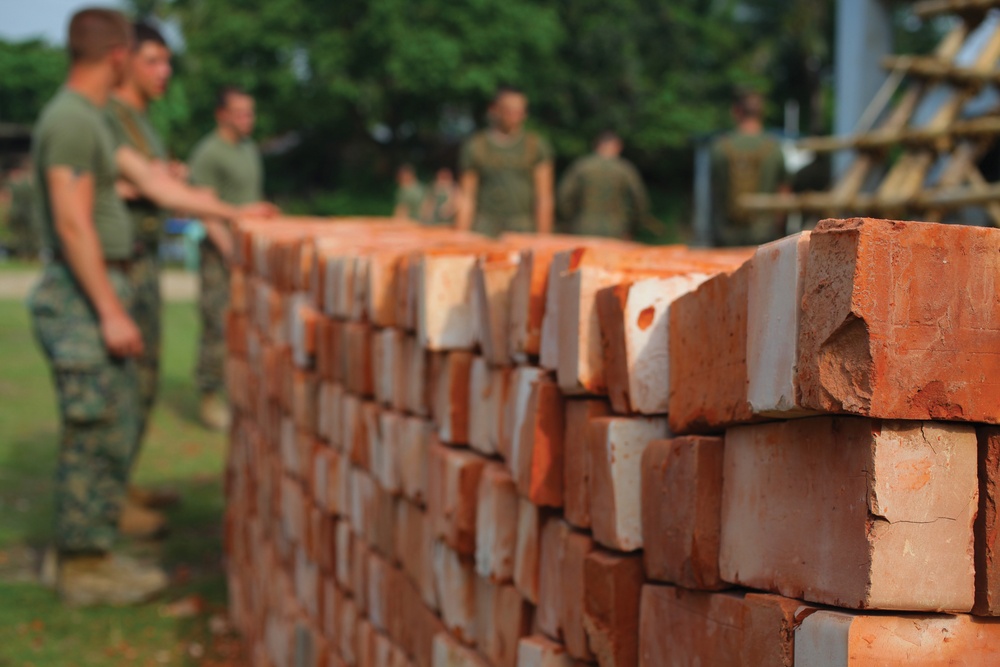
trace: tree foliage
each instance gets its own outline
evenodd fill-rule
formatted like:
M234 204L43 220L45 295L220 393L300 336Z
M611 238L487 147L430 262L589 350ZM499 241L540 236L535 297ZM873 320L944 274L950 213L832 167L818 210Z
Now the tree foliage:
M56 91L65 76L67 64L67 58L63 50L52 47L39 40L11 43L0 41L0 122L29 124L33 123L40 109Z

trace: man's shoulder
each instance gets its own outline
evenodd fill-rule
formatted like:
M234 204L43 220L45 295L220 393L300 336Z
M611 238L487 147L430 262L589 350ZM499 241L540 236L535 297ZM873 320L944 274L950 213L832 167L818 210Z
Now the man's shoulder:
M194 162L201 159L205 159L211 156L219 150L219 145L220 141L216 132L213 131L205 136L196 144L191 153L190 162Z
M85 104L73 95L60 90L45 106L39 116L35 130L40 133L56 129L71 129L76 130L82 125L99 125L96 121L100 118L98 110Z

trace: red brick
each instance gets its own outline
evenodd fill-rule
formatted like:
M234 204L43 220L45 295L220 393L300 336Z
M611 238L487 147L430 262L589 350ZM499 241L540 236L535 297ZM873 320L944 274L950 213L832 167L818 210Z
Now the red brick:
M430 397L428 389L430 368L429 353L421 347L415 337L407 336L404 342L404 362L400 372L404 377L396 382L405 385L405 409L408 413L419 416L428 416L430 412Z
M561 593L560 626L567 651L573 658L584 661L591 661L595 658L590 650L583 620L585 603L585 593L587 585L585 566L586 559L595 549L596 545L588 534L574 531L569 534L565 540L562 566L561 583L562 589Z
M406 574L419 590L423 602L432 609L438 609L432 560L432 553L434 541L428 525L428 520L425 512L409 501L403 500L397 504L396 537L396 551L401 557L401 564Z
M475 357L470 372L469 401L469 444L471 448L487 456L496 455L499 451L499 445L503 412L511 370L507 368L491 368L483 357Z
M677 275L646 278L621 284L598 291L596 303L600 320L605 378L610 402L614 410L620 414L636 413L650 415L667 413L669 390L669 307L674 300L694 289L710 276L703 273L694 272Z
M601 667L630 667L638 663L640 596L643 580L641 556L635 555L623 555L602 551L595 551L587 556L585 563L586 588L585 593L584 622L590 646Z
M469 401L470 372L473 356L470 352L460 351L445 355L435 382L434 418L438 426L438 434L441 441L449 444L464 445L469 443Z
M968 226L853 219L821 222L811 235L799 341L799 390L802 406L829 412L845 412L889 419L954 420L994 423L1000 422L1000 396L995 380L1000 373L1000 302L995 297L1000 269L1000 231Z
M969 616L919 615L896 616L882 615L855 615L829 610L822 610L805 617L795 635L795 665L837 664L847 667L879 667L883 665L905 665L917 667L942 667L946 665L1000 665L1000 624L994 621L984 622ZM832 656L840 656L836 663L830 662Z
M798 601L774 595L749 593L745 596L744 633L742 645L742 665L773 665L777 667L794 667L794 632L800 622L812 609Z
M589 434L592 472L590 482L593 538L604 546L622 551L634 551L643 547L641 512L641 469L642 455L649 442L667 436L667 428L665 419L608 417L592 420Z
M539 508L523 498L518 499L518 520L513 579L516 587L522 596L534 604L538 604L540 561L540 532L543 519Z
M591 420L607 415L611 411L606 401L577 399L565 401L564 474L564 511L566 520L576 527L586 529L591 527L590 497L591 457L589 444L589 432Z
M500 259L492 260L481 259L473 269L473 287L478 336L483 355L492 365L500 366L509 364L509 348L508 339L510 328L509 318L510 312L510 289L517 267L517 258L505 257Z
M442 620L450 632L464 643L471 644L475 642L476 632L476 578L473 564L469 561L463 560L462 556L442 542L434 544L433 559L437 596L439 603Z
M488 663L484 660L474 651L466 647L445 633L439 633L433 637L433 656L432 667L490 667Z
M476 537L476 510L478 502L478 487L486 459L467 451L454 449L436 443L431 445L428 478L428 511L433 535L443 540L462 555L474 556Z
M539 555L539 596L536 619L537 627L552 639L559 640L562 636L561 623L562 601L564 593L564 567L566 543L571 531L569 524L559 518L552 517L545 522L541 533Z
M807 231L760 246L752 258L748 289L747 355L748 397L753 413L773 417L800 416L809 413L798 405L798 383L795 370L798 362L798 342L802 300L808 257L810 232Z
M976 599L973 611L976 615L991 616L1000 616L1000 547L997 543L997 538L1000 533L1000 522L997 515L997 503L1000 499L1000 428L980 425L977 429L978 446L979 507L975 523L975 539L976 543L975 560Z
M565 648L557 642L543 636L535 635L521 640L518 645L518 654L517 667L572 667L573 663Z
M690 589L717 589L726 587L719 574L719 551L721 520L723 438L686 436L670 440L652 441L645 451L642 462L642 519L645 572L649 579L677 584Z
M561 507L563 503L564 446L564 403L562 395L555 383L543 378L532 385L520 436L514 449L511 453L511 463L520 493L537 505L545 507Z
M512 371L503 407L502 422L498 447L498 453L507 461L512 473L516 475L517 471L513 464L515 453L519 449L529 401L533 384L545 376L544 371L533 367L518 367Z
M977 501L975 432L971 426L925 422L893 422L844 417L822 417L734 428L727 431L724 459L720 573L724 580L797 598L849 608L969 611L974 600L973 529Z
M374 377L372 361L371 336L372 331L367 324L352 322L347 322L344 326L345 341L344 350L346 355L345 364L345 373L346 387L354 394L365 397L374 395Z
M728 425L750 421L752 416L747 396L747 293L750 268L746 265L731 274L720 274L705 282L694 291L675 300L669 309L670 367L669 383L671 388L668 408L670 427L673 432L680 434L718 431Z
M511 585L495 584L479 577L476 584L477 630L476 644L479 651L495 667L516 667L517 661L516 647L519 639L529 634L532 620L532 607Z
M423 504L427 497L427 490L431 442L434 428L432 422L416 417L406 417L401 430L397 463L400 476L400 486L404 496L415 503Z
M422 254L416 262L417 282L416 289L417 331L420 344L431 351L470 349L475 345L475 317L472 302L472 271L477 256L470 251L453 254Z
M640 642L641 648L640 667L672 665L743 665L741 656L744 633L745 606L742 595L725 593L716 594L688 591L670 586L657 586L647 585L642 588Z
M511 581L513 576L517 537L518 515L518 495L513 479L502 465L490 462L484 467L478 491L476 526L476 569L479 576L498 583Z

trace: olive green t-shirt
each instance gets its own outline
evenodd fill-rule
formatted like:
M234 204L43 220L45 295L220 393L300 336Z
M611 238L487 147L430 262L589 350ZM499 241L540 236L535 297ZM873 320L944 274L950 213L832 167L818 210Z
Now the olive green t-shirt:
M406 187L399 188L396 197L396 204L405 206L409 218L414 221L420 221L422 212L421 210L425 195L425 189L418 181Z
M248 138L236 144L230 143L221 137L216 131L204 138L194 149L189 162L192 182L197 185L209 187L213 189L221 200L233 205L242 205L263 200L263 168L261 156L255 142Z
M112 96L105 111L106 118L117 148L124 145L133 148L149 160L166 161L168 157L165 146L145 113ZM145 198L125 201L137 237L143 244L154 246L158 243L166 213L150 200Z
M44 246L58 253L60 244L55 228L46 175L48 169L60 166L69 167L79 174L91 174L94 179L93 219L104 255L108 259L128 259L133 253L133 230L124 204L115 191L117 171L114 155L114 142L101 109L81 95L64 87L45 107L35 127L33 135L33 161L37 186L36 190L42 241Z
M560 216L569 223L569 231L578 234L624 238L633 236L649 211L648 197L639 173L631 163L619 157L608 157L592 154L579 159L572 164L560 183L558 191L558 205Z
M534 210L535 196L534 171L537 166L553 159L553 152L547 141L535 133L525 132L510 144L497 142L488 130L476 133L464 143L460 157L460 168L463 173L471 171L478 175L479 181L476 196L476 218L473 229L481 233L496 234L505 231L528 231L534 228Z

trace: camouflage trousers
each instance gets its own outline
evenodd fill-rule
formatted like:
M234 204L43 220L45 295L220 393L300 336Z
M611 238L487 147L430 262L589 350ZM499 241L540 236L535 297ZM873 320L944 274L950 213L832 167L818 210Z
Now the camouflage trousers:
M220 392L224 385L224 370L226 351L224 320L229 301L229 272L221 253L207 240L200 245L200 276L199 311L201 323L201 332L195 378L197 386L202 393Z
M111 548L117 535L117 527L129 472L138 440L138 383L134 361L110 358L105 348L97 316L67 266L50 262L28 300L35 333L52 370L58 402L61 430L56 479L55 517L56 545L61 551L104 551ZM109 270L113 286L126 307L131 306L131 291L127 276L117 270Z
M144 345L144 353L136 360L139 388L139 437L141 441L148 427L150 417L158 391L162 335L161 330L162 306L159 278L160 274L159 262L154 251L141 254L133 263L129 275L129 279L133 295L131 314L141 332Z

